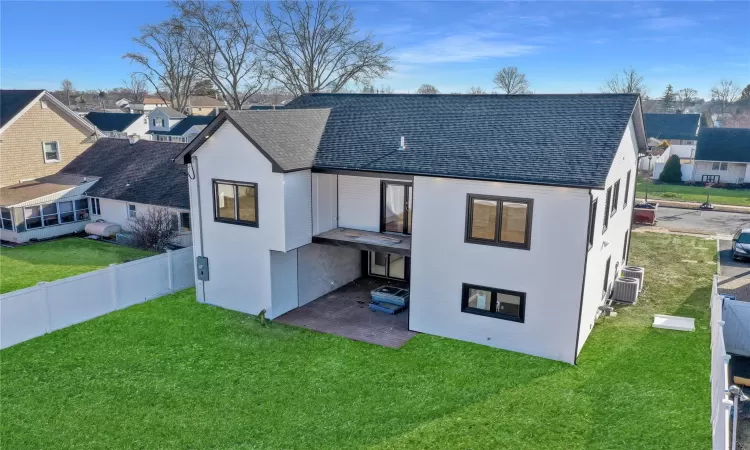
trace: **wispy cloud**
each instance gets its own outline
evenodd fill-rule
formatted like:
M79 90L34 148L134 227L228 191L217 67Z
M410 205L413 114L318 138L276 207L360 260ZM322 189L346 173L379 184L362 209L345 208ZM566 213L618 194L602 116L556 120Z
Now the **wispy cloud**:
M416 64L448 63L455 62L469 62L487 59L518 56L531 53L538 49L537 46L515 42L507 35L495 33L466 33L464 34L454 34L439 39L426 41L421 44L406 48L395 55L396 59L405 63Z

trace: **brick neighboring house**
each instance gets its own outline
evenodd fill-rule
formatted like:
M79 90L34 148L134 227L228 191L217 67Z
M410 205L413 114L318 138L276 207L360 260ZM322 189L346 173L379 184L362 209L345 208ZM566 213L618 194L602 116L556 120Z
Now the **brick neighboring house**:
M88 203L81 194L92 180L67 176L58 173L63 167L90 147L101 135L92 124L71 110L45 90L0 90L0 216L0 239L16 242L25 242L32 239L42 239L75 232L82 230L88 220ZM46 204L46 215L41 207Z

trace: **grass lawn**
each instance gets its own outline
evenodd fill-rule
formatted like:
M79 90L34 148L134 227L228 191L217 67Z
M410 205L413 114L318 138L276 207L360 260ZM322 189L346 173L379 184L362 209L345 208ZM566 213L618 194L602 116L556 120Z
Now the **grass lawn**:
M646 187L648 183L648 195L649 199L657 199L688 202L697 202L702 203L706 201L707 193L710 193L710 201L715 204L741 206L750 206L750 190L737 189L707 188L699 186L695 186L664 184L655 184L650 180L638 177L636 191L639 198L645 197Z
M255 317L197 303L191 290L163 297L0 351L2 381L0 435L4 448L120 448L369 449L612 448L706 449L710 447L709 358L709 287L714 270L715 242L682 236L634 234L631 263L646 266L647 286L637 306L620 308L618 317L602 320L595 328L576 366L428 335L418 335L399 351L276 324L262 328ZM650 328L653 312L696 317L697 331L689 333Z
M26 245L15 248L0 248L0 294L32 286L41 281L51 281L99 269L114 263L120 263L153 255L153 253L122 246L80 238L68 238Z

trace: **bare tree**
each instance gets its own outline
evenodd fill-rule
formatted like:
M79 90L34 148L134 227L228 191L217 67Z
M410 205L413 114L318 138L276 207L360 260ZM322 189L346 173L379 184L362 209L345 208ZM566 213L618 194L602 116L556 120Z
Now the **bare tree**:
M196 71L203 77L213 82L214 86L218 88L230 109L239 110L250 97L261 90L264 84L264 75L261 60L258 56L259 49L256 44L258 31L252 20L248 21L246 16L247 12L240 0L225 0L214 4L200 0L172 0L171 5L180 13L176 21L181 24L186 39L192 47L196 55Z
M148 93L147 82L144 76L136 73L132 73L129 80L123 80L123 87L121 91L126 97L129 100L134 103L143 103L145 97Z
M173 108L181 111L187 106L192 87L196 77L196 53L193 47L187 39L180 23L170 20L157 25L148 25L141 28L141 35L133 40L145 49L149 56L142 53L126 53L123 57L139 64L143 67L143 71L137 73L145 77L165 103L171 103Z
M526 78L525 74L519 72L517 67L505 67L498 71L493 80L496 87L506 94L523 94L528 93L529 84Z
M136 217L129 220L134 245L139 248L160 252L165 250L174 240L178 233L178 228L177 223L168 209L159 207L150 207L145 213L137 214Z
M70 106L71 102L71 96L74 92L73 83L68 79L64 79L61 83L61 91L66 94L68 106Z
M617 93L638 93L644 96L647 94L647 88L643 82L644 78L632 67L628 69L623 69L622 74L614 74L605 84L601 89L602 92Z
M382 42L377 42L371 34L361 35L354 25L355 21L354 14L350 7L336 0L302 1L282 0L278 3L267 2L262 8L261 17L255 17L263 39L260 45L272 79L283 85L291 94L298 95L308 92L339 92L350 82L358 84L385 76L391 69L391 60Z
M685 111L688 107L693 106L697 97L697 90L690 88L684 88L677 91L676 96L680 111Z
M487 92L479 86L471 86L469 89L468 93L471 94L486 94Z
M287 94L287 93L284 87L279 85L274 85L269 87L266 91L267 97L271 103L274 107L280 104L282 100Z
M721 114L725 112L728 106L738 100L740 94L741 88L739 85L735 84L730 80L722 79L718 84L711 89L711 95L713 100L718 103Z
M388 94L393 94L394 92L393 88L391 86L387 85L381 85L381 87L375 92L379 93Z
M430 84L422 84L417 90L417 94L439 94L439 90L434 86Z

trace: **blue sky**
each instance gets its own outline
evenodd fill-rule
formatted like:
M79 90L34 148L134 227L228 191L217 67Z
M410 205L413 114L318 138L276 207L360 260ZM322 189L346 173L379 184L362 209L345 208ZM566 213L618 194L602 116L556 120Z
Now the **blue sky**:
M398 91L415 91L423 82L435 85L442 92L466 92L472 84L491 90L493 74L503 66L515 65L528 75L531 90L538 93L597 92L607 77L631 65L643 74L651 96L658 96L669 82L676 88L691 87L708 97L711 86L724 77L743 85L750 83L750 1L716 2L373 2L352 2L359 30L372 32L387 44L394 59L394 71L387 79L375 81L375 86L388 85ZM141 25L168 19L171 10L162 2L25 2L4 1L0 2L0 87L57 89L62 78L70 78L78 90L117 87L136 67L121 58L124 53L139 50L132 40Z

